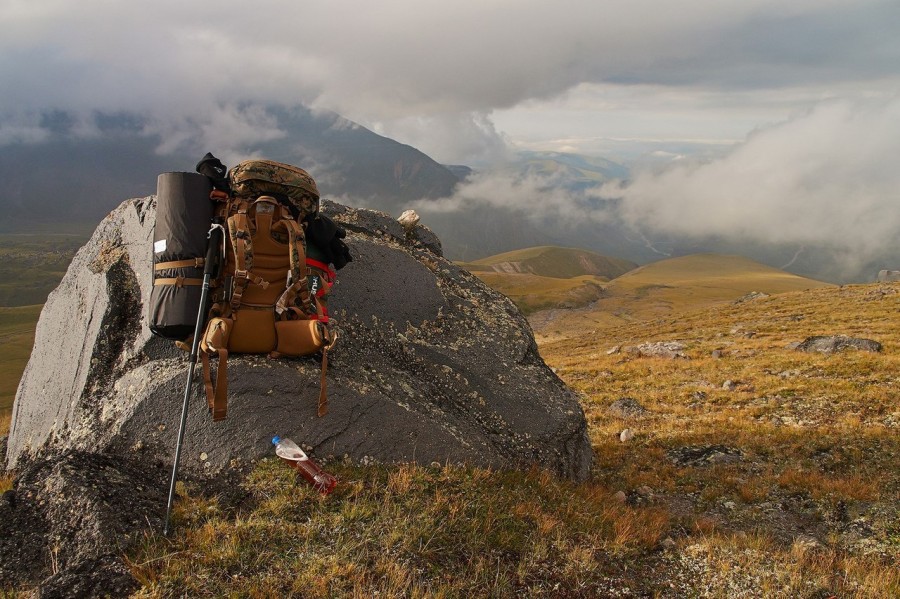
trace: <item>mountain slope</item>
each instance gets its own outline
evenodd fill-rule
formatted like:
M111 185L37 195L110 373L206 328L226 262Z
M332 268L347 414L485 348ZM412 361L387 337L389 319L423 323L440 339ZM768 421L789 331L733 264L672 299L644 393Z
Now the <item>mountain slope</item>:
M831 286L831 284L791 274L759 263L744 257L712 254L699 254L663 260L635 269L610 282L605 288L603 297L586 309L567 312L553 312L534 315L531 320L536 333L545 336L565 336L589 328L598 329L627 322L648 320L734 301L754 292L770 295Z
M143 133L145 124L137 117L98 117L99 134L83 138L73 133L61 115L42 141L0 145L0 177L5 183L0 198L0 209L10 217L0 224L0 231L20 231L37 223L74 221L94 223L125 198L146 196L155 193L157 174L168 171L193 171L196 162L208 150L224 159L225 148L182 147L172 153L162 154L157 151L167 140ZM367 205L388 212L397 212L412 200L449 196L458 180L453 173L416 149L382 136L332 113L317 113L301 108L291 110L271 108L266 111L283 135L278 139L250 144L231 150L231 154L243 158L258 156L302 166L312 173L323 196L344 198L356 205Z
M608 257L582 249L553 246L541 246L508 252L467 263L458 263L475 274L487 284L513 300L524 314L529 315L537 311L558 308L577 308L592 304L604 294L603 287L606 282L637 267L634 263L621 259Z
M616 278L637 267L635 263L626 260L604 256L587 250L554 246L538 246L504 253L461 264L472 272L493 272L513 274L523 274L527 273L552 278L570 278L585 275L589 275L609 279Z

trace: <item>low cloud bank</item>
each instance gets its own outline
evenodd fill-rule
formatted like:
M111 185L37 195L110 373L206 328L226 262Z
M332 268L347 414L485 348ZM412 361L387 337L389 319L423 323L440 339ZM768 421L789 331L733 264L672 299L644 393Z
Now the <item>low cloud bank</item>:
M900 260L900 169L896 166L900 151L900 97L887 101L830 101L781 124L757 131L721 158L704 162L677 160L665 168L633 173L631 181L612 181L593 188L574 190L563 177L506 171L480 173L461 185L454 196L441 201L420 201L416 208L425 212L473 211L482 205L514 209L537 224L564 228L588 225L618 225L634 233L636 239L662 238L705 247L780 247L785 262L772 265L788 267L801 256L818 253L816 260L831 262L830 272L837 278L858 277L875 262L883 268L896 268Z
M827 102L788 122L755 133L724 158L708 163L678 163L662 172L637 174L631 182L607 184L602 190L602 196L622 198L619 213L624 221L637 228L691 238L723 238L759 243L812 245L831 249L846 268L872 261L898 248L900 236L900 170L897 166L900 149L900 98L885 102Z

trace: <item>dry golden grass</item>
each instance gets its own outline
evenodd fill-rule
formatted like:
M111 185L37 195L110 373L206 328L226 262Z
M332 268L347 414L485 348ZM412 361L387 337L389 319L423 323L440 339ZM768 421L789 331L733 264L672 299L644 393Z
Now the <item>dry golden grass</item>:
M241 596L364 597L429 597L545 595L558 588L593 587L615 558L652 549L669 530L669 514L663 509L630 507L617 502L606 488L592 484L577 486L557 479L544 472L504 473L458 467L426 468L410 465L389 468L332 466L341 483L334 494L324 499L297 481L292 471L278 461L263 462L246 483L256 504L251 510L225 516L214 501L192 494L179 500L176 516L177 534L171 541L150 535L139 552L130 557L131 570L144 586L137 597L159 597L183 594L199 597L233 595Z
M0 471L0 493L4 492L12 488L15 475L13 472L6 472ZM11 420L11 412L7 412L3 413L0 413L0 436L8 434ZM5 462L5 456L0 452L0 463Z
M10 428L11 422L11 411L6 411L4 412L0 412L0 436L8 434Z
M334 495L322 499L278 461L264 461L245 482L251 500L239 509L220 506L217 498L181 488L175 516L176 535L167 540L152 532L128 558L131 570L142 586L135 597L213 596L382 597L660 596L727 597L900 597L900 433L900 284L823 286L732 261L730 269L697 258L655 274L648 268L617 280L617 287L588 311L570 313L555 341L541 343L542 356L581 397L595 456L592 481L578 486L541 472L505 473L458 467L327 465L342 481ZM832 334L873 338L885 346L881 354L852 351L834 355L799 353L788 346L809 336ZM627 346L660 341L682 341L687 359L645 358L627 352ZM608 406L624 396L636 399L647 411L634 417L613 415ZM731 301L752 291L780 294L736 304ZM718 448L713 460L692 461L693 450ZM635 431L631 442L618 441L624 427ZM0 416L0 430L9 429L9 414ZM0 492L9 488L13 479L0 477ZM560 287L537 288L544 296Z
M539 276L534 274L483 272L478 272L477 276L488 285L510 298L526 316L537 311L558 308L574 308L588 305L598 300L603 294L603 287L606 282L603 278L587 275L564 279Z
M872 284L789 293L665 318L599 329L540 347L545 360L581 395L595 451L595 480L611 488L651 487L657 504L669 506L674 527L710 536L691 543L705 557L706 568L740 568L743 577L757 576L764 582L759 596L796 596L827 588L838 596L883 597L900 595L900 580L896 566L900 557L900 526L897 522L900 488L900 284ZM884 345L881 354L852 350L833 355L801 353L790 346L810 336L838 334L873 339ZM629 353L629 346L658 341L680 341L687 359L648 358ZM701 463L678 462L685 449L715 447L734 452L736 457ZM777 549L759 552L759 562L735 563L733 555L753 555L747 535L722 540L729 530L751 532ZM614 400L633 397L648 411L641 415L623 418L607 411ZM814 560L791 551L791 539L806 533L822 542ZM617 433L629 427L637 434L630 443L620 443ZM871 528L863 542L853 536L856 525ZM734 591L708 595L734 597Z
M335 494L321 499L277 461L265 461L246 482L254 504L234 513L194 491L177 503L177 535L170 541L151 534L129 561L143 587L136 597L193 596L413 597L626 596L892 597L900 595L900 527L896 509L900 496L900 404L900 285L865 285L792 293L661 319L595 330L540 348L546 360L581 397L595 454L592 482L576 486L541 472L521 474L451 467L329 465L342 482ZM788 346L816 333L868 337L883 343L883 353L805 354ZM671 340L684 342L687 359L645 358L612 347ZM607 407L621 397L634 397L647 411L639 416L615 416ZM691 461L692 450L715 447L721 460ZM637 434L629 443L619 442L618 433L627 426ZM625 492L625 503L615 500L617 491Z
M797 276L741 257L710 254L698 254L664 260L644 266L624 274L605 285L603 297L583 310L540 315L532 320L538 341L549 342L583 332L662 318L672 318L735 300L753 292L774 294L833 286L829 284Z

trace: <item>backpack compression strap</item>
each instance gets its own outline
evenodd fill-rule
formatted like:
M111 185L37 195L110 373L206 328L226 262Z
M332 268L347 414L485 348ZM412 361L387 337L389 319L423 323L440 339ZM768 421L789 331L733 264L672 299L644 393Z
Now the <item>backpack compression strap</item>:
M286 217L283 221L287 227L289 235L291 283L277 301L275 305L276 314L281 315L292 306L296 305L299 297L299 305L304 314L313 314L306 278L306 258L304 246L305 238L298 222Z
M201 359L203 368L204 382L208 407L211 413L214 422L224 420L227 414L227 361L228 353L227 349L218 349L218 365L215 386L212 381L209 360L209 355L205 352L201 352Z
M264 288L268 286L268 282L252 273L253 263L253 247L248 213L249 207L248 202L241 200L238 204L237 212L228 218L227 222L229 234L235 254L235 262L234 281L231 299L232 310L236 311L241 304L243 293L251 282Z
M323 332L326 336L327 342L322 351L322 359L320 383L320 392L318 400L317 417L323 417L328 413L327 384L326 375L328 363L328 352L335 344L337 340L337 332L330 329L326 326L323 326Z
M201 357L204 383L208 407L212 415L214 421L225 420L227 413L227 360L228 356L227 341L229 330L228 321L220 318L213 318L209 323L201 343ZM218 356L218 363L215 386L211 377L209 356L212 352Z

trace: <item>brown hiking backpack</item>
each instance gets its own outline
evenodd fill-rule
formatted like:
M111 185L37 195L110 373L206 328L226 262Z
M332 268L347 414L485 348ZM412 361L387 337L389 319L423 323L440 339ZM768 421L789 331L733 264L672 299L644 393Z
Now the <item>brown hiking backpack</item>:
M225 419L227 411L227 360L229 353L268 354L272 358L304 356L322 351L320 390L317 413L320 417L327 413L326 375L329 351L338 338L327 313L326 298L335 280L334 268L320 261L307 258L304 224L310 222L318 214L319 195L313 178L301 168L267 160L250 160L238 164L227 173L229 193L218 188L210 196L217 204L216 219L226 231L222 272L215 282L208 322L200 341L201 355L208 406L215 421ZM209 356L218 357L214 384Z

